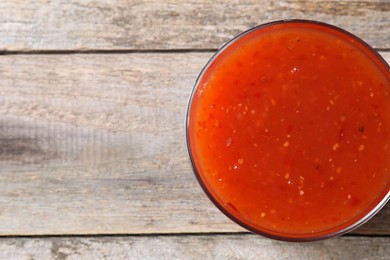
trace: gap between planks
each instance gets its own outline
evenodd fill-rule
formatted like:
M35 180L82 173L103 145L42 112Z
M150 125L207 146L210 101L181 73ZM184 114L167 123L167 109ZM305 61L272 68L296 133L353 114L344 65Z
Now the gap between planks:
M87 234L48 234L26 235L0 235L0 239L16 239L20 238L29 239L35 239L64 238L107 238L114 237L118 238L137 237L182 237L191 236L195 237L200 236L256 236L262 239L269 239L274 241L278 241L273 239L262 236L248 231L226 232L206 232L195 233L197 232L190 233L186 232L178 233L129 233L127 234L123 233L111 234L107 233ZM386 234L375 234L353 233L347 233L340 236L325 239L325 240L341 238L349 237L368 238L389 238L390 240L390 235Z
M120 49L110 49L80 50L33 50L27 51L29 50L23 51L0 51L0 56L13 55L66 55L87 54L134 54L138 53L153 54L165 54L163 53L171 54L178 53L176 54L187 53L216 53L219 49L215 49L209 48L211 49L136 49L132 50ZM378 52L390 52L390 48L374 48Z
M214 53L219 49L137 49L133 50L119 49L97 49L95 50L33 50L27 51L29 50L23 51L0 51L0 56L13 55L62 55L85 54L131 54L136 53L157 54L170 53L174 54L175 53L179 54L184 53Z

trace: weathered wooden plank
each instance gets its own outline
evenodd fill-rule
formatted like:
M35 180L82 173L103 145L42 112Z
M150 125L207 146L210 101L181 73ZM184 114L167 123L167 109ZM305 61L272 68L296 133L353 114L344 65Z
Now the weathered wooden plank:
M77 237L55 238L12 238L0 239L0 259L7 259L119 259L241 259L329 259L352 260L361 259L380 260L388 259L390 252L390 237L342 237L320 242L306 243L293 243L279 242L253 235L230 235L174 236L107 237Z
M199 187L190 169L186 154L184 140L184 116L187 99L198 72L212 54L203 53L168 54L84 55L22 55L0 56L0 235L73 234L106 234L198 232L232 232L243 230L228 220L210 203ZM356 232L372 234L390 234L390 209L388 205L378 217ZM390 61L390 53L383 53L386 59Z
M260 0L235 0L227 2L223 0L211 1L206 0L198 1L164 1L156 0L152 1L134 0L89 0L85 1L71 0L48 1L44 0L25 1L3 0L0 4L0 50L51 50L124 49L130 50L139 49L205 49L216 48L239 33L256 25L275 20L296 18L317 20L327 22L344 28L356 34L377 48L390 48L390 2L386 0L365 0L359 1L351 0L333 1L313 0L284 0L278 1Z

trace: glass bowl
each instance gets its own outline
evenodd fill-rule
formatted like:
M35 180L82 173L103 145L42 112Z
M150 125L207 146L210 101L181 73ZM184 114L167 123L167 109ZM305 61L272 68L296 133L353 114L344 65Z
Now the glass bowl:
M274 173L281 169L278 164L283 156L287 156L283 149L294 149L304 154L305 150L295 147L292 139L276 140L274 145L281 145L277 149L265 141L259 156L267 153L268 148L274 159L265 160L263 164L252 159L255 154L252 148L250 166L244 171L240 172L240 176L230 177L235 170L239 171L242 164L247 162L245 156L236 156L237 161L228 165L234 153L225 149L233 149L233 142L231 138L221 137L226 132L221 125L229 125L229 130L234 132L234 125L241 121L235 117L245 117L245 110L250 114L256 110L246 107L255 104L247 98L247 103L237 103L238 95L252 91L248 87L251 77L256 74L258 80L255 86L257 95L261 96L265 91L261 84L271 82L279 76L280 80L274 86L276 95L282 91L283 80L291 86L316 82L315 71L321 71L321 62L331 56L330 52L340 56L340 64L343 59L350 59L356 56L365 60L361 66L369 63L372 68L372 76L367 76L368 78L376 76L381 77L382 90L387 96L390 86L390 67L377 52L362 40L350 33L337 27L317 21L301 20L282 20L261 25L253 28L235 37L216 52L200 73L193 88L188 104L186 114L186 137L187 149L192 168L199 183L206 194L219 210L236 223L254 233L274 239L288 241L311 241L320 240L345 234L367 222L373 216L386 204L390 197L390 179L387 165L390 169L390 164L383 157L381 161L368 163L361 159L356 165L342 166L351 169L361 167L371 169L360 173L357 177L373 173L366 183L377 182L377 189L373 188L369 195L363 193L355 195L345 193L345 206L335 202L333 207L327 204L326 196L331 200L333 192L331 188L321 192L318 187L321 180L327 185L334 185L338 193L341 188L341 184L337 184L335 179L341 174L341 168L331 162L331 158L310 158L319 161L313 172L324 166L331 176L327 179L311 180L311 183L306 183L306 179L312 178L308 172L303 176L300 171L305 168L304 164L298 167L291 166L283 168L292 170L279 173ZM359 126L354 134L357 138L352 138L345 142L344 135L348 133L348 128L345 133L338 129L340 143L336 142L328 148L330 154L335 153L335 159L346 160L348 151L343 149L358 139L365 142L366 146L362 144L356 146L356 154L360 156L359 152L364 152L365 147L369 150L371 146L370 142L364 141L364 137L374 138L371 143L379 144L386 138L370 132L372 127ZM226 111L230 100L236 105L236 109L241 111L231 120L221 116L222 112L218 115L208 115L208 119L201 122L200 118L206 118L206 112L200 112L204 104L203 110L212 109L219 105L218 96L226 99L223 104L227 107L220 107ZM357 92L371 91L371 87L359 88L359 82L354 79L350 79L351 85L343 77L349 70L358 69L360 65L352 63L340 68L345 71L340 74L318 75L322 82L334 77L334 82L344 82L344 85L355 86ZM338 214L350 205L354 207L360 203L364 204L361 208L351 213L344 219L330 224L325 220L328 224L319 224L319 228L314 228L315 219L322 218L316 212L324 211L324 216L330 212L330 216L334 215L333 219L337 218ZM325 207L318 205L312 208L291 204L287 195L291 194L289 185L299 182L303 183L301 187L296 190L293 201L297 201L305 196L318 197ZM309 128L299 134L302 141L307 136L306 144L317 143L326 145L328 141L318 141L314 135L310 135L314 128ZM343 114L343 105L346 101L340 100L339 110L335 110L334 115L340 118L338 124L343 125L343 119L348 121ZM239 125L243 141L249 134L241 129L254 127L248 120ZM301 42L301 37L303 43L308 39L312 39L312 45L309 44L305 47L307 51L293 52ZM325 114L326 110L331 110L334 101L329 100L330 104L326 106L325 112L316 113L317 106L313 106L312 116L318 119L317 114ZM239 145L235 154L250 154L246 150L252 143ZM322 56L316 45L320 46L324 38L328 43L323 46L324 50L331 47L335 50L328 50L327 54ZM288 99L281 103L270 98L269 107L283 107L283 104L288 104ZM262 58L246 59L244 64L239 63L240 57L246 57L251 53L255 57L256 51ZM271 73L269 77L261 75L268 65L275 68L275 74ZM302 212L296 212L295 220L289 219L287 208L301 210ZM272 123L277 118L281 118L280 114L276 114L271 111L267 120ZM370 102L369 96L354 98L363 105ZM290 157L296 156L298 163L307 157L300 156L298 152L290 152ZM384 127L390 127L390 118L383 118L380 125ZM378 99L383 107L382 115L390 109L382 99ZM257 69L251 70L249 65L258 61L263 62ZM234 89L231 80L235 77L237 81L241 80L247 82L241 85L237 83ZM209 93L213 93L217 104L211 103L207 100ZM324 93L318 88L317 103L321 103ZM303 95L302 103L307 102L309 96L304 94L312 90L302 91L300 95ZM244 183L243 176L251 174L251 183ZM300 61L299 60L312 59L304 63L298 63L297 67L289 61ZM306 153L317 153L321 155L321 148L310 150ZM334 62L333 66L328 66L330 71L337 71L334 67L338 67L338 62ZM353 50L354 55L342 53L345 44L345 50ZM299 75L303 69L311 69L311 73ZM307 83L304 79L313 74L313 79ZM266 126L257 129L268 134ZM290 66L285 74L281 73L281 69ZM280 205L273 210L271 205L276 204L278 200ZM378 181L377 172L381 172L382 179ZM277 127L283 125L275 122L274 128L279 131ZM220 127L221 131L216 130L211 134L211 129ZM354 93L355 89L347 89L347 93ZM260 173L267 177L261 178L255 177ZM352 118L359 113L350 111ZM305 203L319 204L321 202L309 201ZM279 53L283 49L282 53L288 53L281 58ZM264 59L269 59L270 64L263 63ZM231 179L223 185L225 177ZM283 211L284 213L278 216L276 211ZM372 198L363 203L364 197ZM354 99L343 98L352 103ZM256 104L265 104L264 99ZM211 92L213 88L219 88L218 91ZM276 187L271 191L273 186L279 186L279 192ZM290 138L292 134L287 134L285 138ZM282 226L280 218L285 218ZM356 185L351 180L350 186ZM261 116L258 123L262 125ZM305 191L302 187L305 180ZM290 78L282 78L288 74ZM379 153L379 157L387 152ZM374 165L382 165L379 169ZM228 73L223 76L221 71ZM254 170L259 165L260 170ZM270 186L266 197L266 190ZM206 152L211 149L215 152ZM278 57L274 62L273 57ZM330 80L328 85L333 85ZM293 77L299 77L296 81ZM388 145L384 144L384 150ZM267 221L261 221L269 217ZM311 109L309 104L307 110ZM329 93L335 91L331 89ZM287 92L287 96L292 95ZM310 111L305 114L310 115ZM366 92L370 95L375 94ZM377 106L375 103L370 105ZM280 150L282 153L275 152ZM229 76L236 73L235 76ZM280 223L275 225L271 223ZM326 163L322 163L326 159Z

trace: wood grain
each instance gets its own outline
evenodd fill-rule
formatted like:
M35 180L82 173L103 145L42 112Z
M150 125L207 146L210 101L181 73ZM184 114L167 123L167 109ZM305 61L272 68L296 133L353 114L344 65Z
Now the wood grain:
M243 230L220 213L203 194L191 171L187 158L184 137L184 116L187 99L197 74L213 53L157 54L146 54L14 55L0 57L0 235L95 234L234 232ZM376 218L354 233L379 234L390 234L390 209L388 205ZM384 56L389 62L390 53L385 51Z
M223 0L211 1L206 0L196 1L155 0L151 1L135 0L60 0L56 1L38 0L21 1L9 0L1 0L0 5L0 50L17 51L46 50L119 50L170 49L214 49L238 34L254 26L275 20L296 18L317 20L330 23L355 33L376 48L390 49L390 0L366 0L358 1L352 0L332 1L314 0L282 0L278 1L260 0L235 0L227 2Z
M81 237L59 238L22 238L0 239L0 259L55 259L59 260L72 259L114 259L118 260L125 259L279 259L319 259L352 260L360 259L381 260L387 259L390 254L390 237L343 237L320 242L308 243L289 243L274 241L249 234L242 235L162 236L118 237Z

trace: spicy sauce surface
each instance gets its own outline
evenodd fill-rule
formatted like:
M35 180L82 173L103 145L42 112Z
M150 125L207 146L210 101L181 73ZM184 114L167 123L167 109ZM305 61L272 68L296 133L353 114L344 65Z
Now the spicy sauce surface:
M334 29L314 24L287 23L263 28L243 36L224 49L206 69L194 93L189 114L189 136L192 159L198 175L206 190L222 208L244 224L263 231L290 234L312 234L341 228L349 222L364 216L389 192L390 166L390 74L387 67L361 43Z

